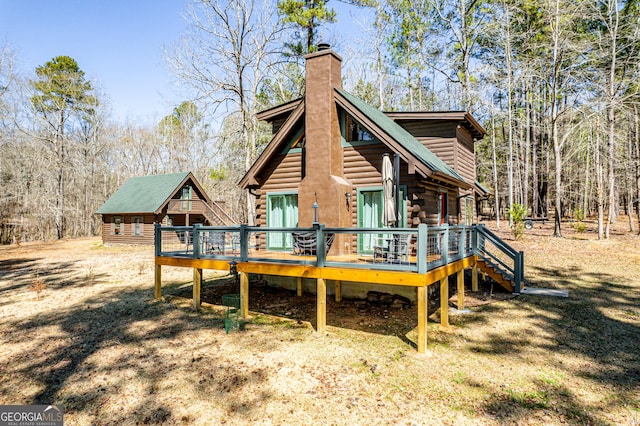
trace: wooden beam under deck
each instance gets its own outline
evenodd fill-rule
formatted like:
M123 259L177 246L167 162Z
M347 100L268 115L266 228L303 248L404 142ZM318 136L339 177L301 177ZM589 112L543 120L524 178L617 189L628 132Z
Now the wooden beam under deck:
M311 265L270 263L264 262L237 262L237 271L240 272L269 275L308 278L353 282L361 282L373 284L382 284L415 287L419 287L432 284L457 272L473 266L477 263L476 256L470 256L466 258L429 271L424 274L408 271L387 271L383 270L341 267L318 267ZM229 271L229 261L213 259L199 259L156 256L155 265L161 265L225 271Z
M346 281L417 287L418 333L417 349L419 353L427 353L427 287L431 284L440 282L441 298L445 298L441 308L442 325L446 327L448 323L448 276L458 274L458 291L460 291L463 270L470 267L477 271L477 257L473 255L421 274L414 272L392 271L339 267L318 267L311 265L306 265L248 262L241 262L236 265L240 276L241 316L248 317L249 273L297 277L300 285L302 278L315 278L317 285L317 332L326 333L326 280L336 280L336 297L341 299L341 282ZM202 276L201 269L229 271L229 261L213 259L198 259L155 256L154 298L161 298L161 265L194 268L194 305L198 307L200 299L200 286L197 282ZM302 288L298 284L298 295ZM464 295L459 296L459 300L463 300Z
M465 271L461 270L457 272L457 309L460 310L464 310L464 298L465 294L464 279L464 272Z
M196 259L184 257L178 257L156 256L155 259L155 264L158 265L194 268L225 271L229 271L229 260L209 259Z
M197 311L201 305L201 298L202 276L202 269L198 268L193 268L193 301L194 307Z
M449 326L448 304L449 302L449 291L448 278L442 278L440 281L440 319L441 327L445 328Z
M327 293L326 288L326 280L322 278L318 278L316 281L317 283L317 287L316 291L317 295L317 321L316 328L318 333L322 334L326 334L326 297Z
M301 278L306 278L353 282L357 282L415 287L427 286L440 281L467 268L474 267L478 263L475 255L466 258L429 271L424 274L408 271L387 271L383 270L340 267L318 267L311 265L282 264L262 262L241 262L237 264L237 271L241 273L250 273L267 275L297 277L301 285ZM156 270L155 291L153 295L157 298L161 297L160 285L161 275L160 265L225 271L229 271L229 260L181 258L158 256L155 259Z
M161 273L161 265L156 262L154 270L154 299L157 300L162 298L161 281L162 274Z
M417 299L418 321L418 325L417 348L418 352L424 354L427 350L427 317L428 297L428 293L427 288L423 286L417 288Z
M249 304L249 278L247 273L239 272L240 280L240 309L242 318L247 318L249 310L248 308Z

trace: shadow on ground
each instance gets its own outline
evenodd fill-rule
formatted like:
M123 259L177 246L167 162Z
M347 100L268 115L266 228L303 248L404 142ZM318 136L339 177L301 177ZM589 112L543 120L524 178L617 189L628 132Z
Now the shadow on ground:
M571 365L548 365L549 370L563 371L568 375L580 377L608 389L615 389L615 397L604 402L608 407L627 407L637 413L640 409L640 333L640 294L636 285L619 283L620 277L604 273L592 273L575 266L563 268L532 267L529 273L537 278L541 286L565 289L569 290L569 298L522 295L513 302L513 306L520 316L517 320L520 329L512 333L493 333L469 342L469 348L475 352L502 356L505 361L526 351L536 351L549 354L544 357L552 360L556 358L574 360ZM513 422L530 418L534 412L560 410L566 418L581 424L596 424L607 423L592 414L593 409L580 404L578 397L562 385L562 379L536 382L537 391L521 394L495 389L486 389L492 396L483 409L494 414L502 421ZM472 327L478 321L498 313L495 306L482 307L480 314L466 319L466 326ZM531 346L535 340L537 347ZM609 411L604 407L603 412Z
M163 301L152 302L152 289L109 288L105 285L105 290L76 304L36 314L24 319L4 322L0 341L5 349L4 362L0 369L0 393L3 403L36 404L63 404L67 414L82 413L97 421L103 416L112 424L181 422L169 405L157 400L156 391L173 375L180 375L186 371L197 376L196 386L208 392L221 392L230 386L240 390L245 385L266 379L264 374L238 365L227 365L223 371L209 367L223 364L216 359L217 336L224 337L224 320L221 314L214 312L198 312ZM170 349L185 344L181 337L199 330L206 330L212 338L207 341L207 359L172 360L167 354ZM11 263L25 268L34 266L36 260L21 259ZM250 411L253 405L230 399L229 403ZM135 394L129 395L132 402L127 401L127 388L136 378ZM106 404L112 408L120 406L120 412L107 412L101 407ZM109 399L120 394L122 405ZM64 269L74 268L74 264L65 264ZM19 350L5 352L12 345ZM0 292L11 291L6 286ZM46 297L40 303L47 303Z
M397 337L415 349L417 345L408 335L417 328L417 308L415 303L391 304L389 299L380 302L344 298L337 303L334 296L328 296L326 301L327 309L327 325L351 330ZM249 311L271 315L296 321L309 323L316 329L317 315L317 299L315 294L305 292L301 296L297 296L295 291L267 285L264 281L252 281L249 286ZM228 294L238 294L239 286L230 276L204 281L201 290L201 301L215 305L223 305L222 296ZM437 297L430 297L428 311L430 324L439 323L439 292L433 292ZM192 299L192 284L187 284L168 291L164 289L164 293L188 299ZM490 283L480 280L481 298L488 302L501 299L491 299L489 292L503 292L492 287ZM447 334L436 336L432 334L429 338L429 345L438 343L440 339L448 340L452 336ZM455 288L455 279L451 279L450 288ZM432 286L432 290L438 290L438 284Z

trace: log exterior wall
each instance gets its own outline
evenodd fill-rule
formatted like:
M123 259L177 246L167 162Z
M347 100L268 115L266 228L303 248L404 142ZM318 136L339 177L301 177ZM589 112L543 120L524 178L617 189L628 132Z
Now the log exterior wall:
M266 210L267 196L268 193L282 192L297 192L301 179L301 153L297 152L286 155L280 155L271 162L263 174L264 183L260 189L256 191L256 226L267 226Z
M152 214L124 214L120 215L107 214L103 215L102 232L103 244L145 244L154 245L154 224L155 216ZM134 235L134 217L143 217L143 222L141 225L141 236ZM119 234L114 234L114 225L113 220L116 215L122 217L121 229Z
M400 182L406 189L407 196L406 221L408 227L416 227L421 223L425 223L431 226L438 226L438 218L437 193L441 191L448 192L448 224L458 224L458 199L459 193L458 188L448 187L422 179L417 175L408 175L406 163L401 161ZM351 223L354 228L358 226L357 207L358 209L357 190L368 187L382 187L382 157L384 153L390 153L388 148L381 143L343 147L344 176L346 180L351 183L352 187L350 208L351 214ZM268 193L297 192L301 177L301 152L278 156L261 175L264 183L256 192L256 225L261 226L267 226L266 209L266 199ZM324 208L331 208L331 206L320 206L320 217ZM308 161L307 167L313 167L313 161ZM299 209L312 207L299 205Z

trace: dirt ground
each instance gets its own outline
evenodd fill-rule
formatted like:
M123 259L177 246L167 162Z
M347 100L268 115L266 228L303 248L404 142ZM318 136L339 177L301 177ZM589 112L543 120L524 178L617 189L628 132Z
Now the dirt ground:
M520 241L513 241L503 225L497 232L525 254L526 278L530 286L569 290L569 299L524 295L515 298L487 285L474 295L467 290L468 314L451 317L449 329L439 327L437 305L430 306L428 355L415 351L417 316L415 305L359 300L327 301L327 335L314 332L316 296L275 289L255 280L250 287L250 318L239 332L225 333L221 295L239 292L233 278L205 270L202 309L196 313L191 304L191 270L163 267L163 301L153 302L153 249L149 247L103 247L98 238L0 246L0 404L63 404L66 425L174 424L259 424L263 425L354 424L460 425L537 424L640 424L640 236L629 234L626 219L620 218L610 240L597 241L592 221L582 234L563 223L564 238L551 238L551 224L538 224Z

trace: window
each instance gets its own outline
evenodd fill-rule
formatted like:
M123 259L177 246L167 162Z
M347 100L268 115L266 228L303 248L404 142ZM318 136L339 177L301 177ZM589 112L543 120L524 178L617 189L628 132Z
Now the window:
M170 226L169 227L173 226L173 216L167 216L166 222L166 226Z
M123 233L123 229L122 216L115 216L113 217L112 228L112 234L115 235L122 235Z
M358 189L358 227L363 228L380 228L384 227L383 218L383 190L379 187L374 188ZM375 246L380 238L385 238L388 234L359 234L358 248L358 252L364 254L372 254ZM400 223L399 227L406 227L406 202L401 201ZM401 200L405 200L405 188L401 187L400 196Z
M287 227L296 227L298 222L298 197L297 193L282 193L278 194L267 194L267 223L268 227L276 228ZM289 250L293 249L293 241L290 233L273 233L269 232L267 235L267 249L274 250Z
M191 209L192 190L191 186L187 185L181 189L181 200L183 200L181 203L181 210L186 211L190 211Z
M347 115L346 118L346 124L345 126L346 130L345 134L345 138L347 142L367 141L375 141L374 137L365 129L351 117Z
M144 224L143 217L139 216L135 216L137 217L133 217L133 235L136 236L143 236L143 230Z

